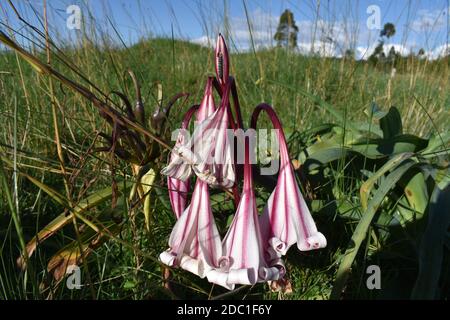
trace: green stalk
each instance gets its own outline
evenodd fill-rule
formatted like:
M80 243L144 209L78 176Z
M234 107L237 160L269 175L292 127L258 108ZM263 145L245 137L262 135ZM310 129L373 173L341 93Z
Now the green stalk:
M27 265L28 263L28 256L26 253L26 244L19 215L14 204L13 198L10 191L8 182L4 168L3 163L0 157L0 178L1 188L3 189L7 202L12 217L16 232L18 236L20 245L22 252L22 257L26 260L24 260Z

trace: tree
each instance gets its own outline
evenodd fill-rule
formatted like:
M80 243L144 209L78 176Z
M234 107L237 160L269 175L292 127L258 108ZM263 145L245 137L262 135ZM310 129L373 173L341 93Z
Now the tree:
M380 38L377 46L372 54L369 58L370 62L377 63L378 61L382 62L386 62L386 57L384 53L384 48L385 40L395 35L396 32L395 25L389 22L385 24L383 28L380 32ZM397 54L394 47L391 47L388 57L387 61L392 60L393 62L397 56Z
M392 63L390 64L395 65L396 61L399 57L399 53L395 51L395 50L394 46L391 46L390 50L387 57L387 62Z
M380 32L380 37L384 37L389 38L395 35L396 29L395 30L395 25L391 23L386 23L383 28Z
M344 55L344 59L354 59L355 55L355 53L353 49L346 49Z
M280 46L294 48L297 46L297 39L298 27L296 26L293 13L290 10L286 9L280 17L279 24L275 33L274 38L277 42L277 45Z

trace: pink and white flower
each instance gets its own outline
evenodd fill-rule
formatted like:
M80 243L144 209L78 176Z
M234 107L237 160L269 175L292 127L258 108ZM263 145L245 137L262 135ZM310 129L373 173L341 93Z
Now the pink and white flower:
M229 76L229 62L227 49L223 38L219 35L216 50L216 71L217 79L209 78L205 90L204 97L197 113L196 127L191 138L181 133L171 155L169 165L161 171L167 175L172 208L178 219L169 238L169 249L160 255L160 259L165 265L178 266L212 282L231 290L238 284L253 285L259 282L274 281L284 281L285 269L281 256L294 244L302 251L326 247L326 239L318 230L300 191L289 157L286 141L281 124L273 109L267 104L258 105L252 117L251 127L255 129L258 116L262 110L267 112L277 132L280 152L280 167L277 184L269 198L262 215L258 216L250 159L250 140L245 140L245 152L243 188L240 199L236 182L235 161L232 150L234 146L234 135L228 137L229 129L243 129L242 121L235 83L233 78ZM237 208L236 214L222 242L213 216L210 201L209 186L219 186L232 189ZM197 178L190 205L185 209L187 201L186 197L189 186L189 178L194 172ZM213 86L217 89L222 100L216 110L213 95ZM191 107L183 122L182 128L186 130L193 112ZM233 99L237 120L234 121L230 103L230 92Z
M220 106L210 117L198 124L192 136L188 142L174 147L175 161L171 161L167 167L162 170L162 173L180 180L185 180L190 176L192 171L202 180L213 186L222 186L230 189L234 184L235 180L235 172L230 141L228 134L229 119L227 110L229 107L229 94L230 86L228 85Z
M169 266L178 266L197 275L202 278L211 270L219 265L219 259L222 254L221 239L214 220L211 209L209 196L208 185L201 180L197 180L190 205L180 217L177 221L170 236L168 250L160 254L160 261Z
M172 175L180 178L175 178L169 175L167 178L167 183L169 191L169 196L172 208L178 219L186 208L187 199L190 183L188 179L191 174L190 166L183 162L177 153L172 152L170 156L170 164L167 169ZM204 96L200 105L191 107L185 115L182 123L181 130L177 138L175 149L179 149L187 143L187 130L192 116L196 111L196 122L200 122L204 120L214 113L215 109L214 97L212 92L213 86L213 78L209 77L205 89Z
M277 280L283 277L285 269L281 259L277 258L267 262L264 252L264 246L261 237L255 196L253 186L248 143L245 152L244 180L243 192L235 215L232 223L223 241L223 252L224 256L220 258L219 264L219 268L211 270L207 275L209 281L220 285L229 289L233 289L236 284L252 285L258 282L263 282L271 280Z
M192 140L193 152L199 161L192 167L197 177L213 186L222 186L226 188L230 188L234 185L235 179L235 173L231 147L232 145L228 135L229 121L229 116L228 112L229 106L229 85L227 87L220 106L210 117L197 126L192 136Z
M190 188L190 182L186 179L185 181L167 176L167 183L169 194L170 201L172 209L176 217L179 218L184 211L186 207L188 193ZM193 106L188 110L183 119L180 131L177 138L175 147L180 146L186 143L186 130L188 127L191 119L193 115L199 108L198 106ZM177 161L182 162L177 155L172 152L170 156L171 161L175 162Z
M200 108L198 122L191 139L180 144L176 144L172 152L173 155L168 166L163 169L162 173L176 179L184 181L190 177L193 171L199 178L213 186L221 186L227 188L231 188L235 182L235 172L230 143L227 130L231 124L233 124L230 106L230 98L231 82L229 81L229 61L228 52L223 37L219 34L216 50L216 68L217 78L220 86L221 102L219 107L212 113L214 109L214 103L212 90L213 84L212 78L209 78L202 104L205 108Z
M273 257L284 255L291 246L296 243L299 250L304 251L322 248L326 246L326 239L322 233L318 232L317 228L298 186L289 156L284 133L281 124L272 107L266 104L259 104L255 110L252 117L252 128L255 128L258 115L263 110L267 112L277 132L280 149L280 170L276 187L269 198L268 202L260 218L261 227L263 239L268 245L269 254Z

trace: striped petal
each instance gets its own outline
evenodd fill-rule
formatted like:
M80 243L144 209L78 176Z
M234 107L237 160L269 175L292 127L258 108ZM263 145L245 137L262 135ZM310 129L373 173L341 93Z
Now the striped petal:
M220 235L219 234L212 214L209 197L208 185L200 180L198 180L193 193L191 203L178 220L173 229L169 241L169 249L160 255L160 260L165 264L169 266L178 266L203 278L208 271L218 266L219 258L222 252Z
M179 218L186 208L187 197L190 187L190 183L188 179L192 172L191 167L183 162L178 153L172 152L170 158L169 166L163 169L163 172L168 175L167 180L170 201L172 209L177 218ZM213 85L213 78L209 76L205 89L203 99L199 107L192 107L184 116L181 129L187 130L188 126L193 114L196 112L196 122L203 121L209 116L213 114L215 110L214 98L212 93ZM180 133L174 148L179 151L187 142L186 135ZM174 178L171 176L180 177L181 179Z
M314 221L298 186L293 168L289 158L288 150L284 134L280 122L273 109L269 106L265 104L261 104L255 110L252 120L252 128L256 127L256 118L261 110L265 110L268 114L277 130L277 135L280 148L280 169L277 184L268 201L262 215L259 217L263 240L267 247L267 252L270 257L274 258L285 254L292 245L296 243L299 250L306 251L325 247L327 243L323 234L318 231Z
M178 219L184 211L186 207L187 202L187 198L190 187L189 181L183 181L175 178L167 177L167 184L169 192L169 196L172 209L175 215Z
M230 140L228 136L228 123L229 119L226 110L226 106L221 106L212 116L200 124L193 133L194 156L199 161L192 167L196 175L201 179L213 186L222 186L228 188L233 186L235 179L234 165L232 159L231 147Z
M284 266L279 258L272 261L267 261L264 252L264 247L261 236L256 205L256 201L252 182L251 169L249 164L248 149L247 145L246 152L246 164L244 170L244 186L242 196L232 223L223 241L223 250L224 256L220 259L219 264L220 268L208 272L207 276L209 281L220 285L228 289L234 289L236 284L252 285L258 282L262 282L272 280L277 280L284 275Z
M213 186L222 186L228 188L233 187L235 180L235 171L232 157L231 140L228 135L229 117L228 113L230 86L228 85L219 108L209 117L200 123L196 127L192 136L187 143L175 147L174 151L177 162L170 163L167 167L163 169L162 173L181 180L188 178L192 171L202 180Z

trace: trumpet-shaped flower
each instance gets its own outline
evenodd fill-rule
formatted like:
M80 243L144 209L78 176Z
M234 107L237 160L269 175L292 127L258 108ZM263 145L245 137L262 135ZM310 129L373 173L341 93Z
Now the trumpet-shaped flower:
M232 187L235 181L235 173L230 140L228 135L229 115L227 111L229 99L229 86L228 86L221 104L214 114L199 125L194 132L192 138L192 142L194 153L199 161L193 166L193 170L199 178L214 186L222 186L228 188Z
M326 247L326 238L318 231L298 186L290 160L284 134L280 122L270 105L262 104L257 107L252 117L251 127L255 130L258 114L263 110L268 113L277 132L280 148L280 167L277 184L268 201L261 216L258 215L252 177L249 140L245 140L245 152L243 189L240 200L236 181L235 160L233 156L234 138L228 135L230 127L235 130L243 127L236 87L233 78L229 76L229 61L227 49L223 37L219 35L216 48L216 81L209 77L203 100L198 110L196 125L192 137L188 138L184 134L179 135L168 165L162 172L167 175L172 208L178 218L169 239L169 249L160 255L160 259L165 265L178 266L202 277L207 277L210 282L218 284L228 289L232 289L238 284L252 285L261 282L269 281L273 284L284 284L285 267L281 258L294 243L302 251ZM225 237L222 242L212 214L208 189L210 185L232 188L237 210ZM188 180L194 171L197 179L190 205L185 210L186 196L189 186ZM222 100L216 110L213 97L213 87L217 89ZM234 121L230 103L230 95L232 96L237 122ZM189 120L184 120L182 128L187 128ZM189 119L193 112L189 110Z
M280 279L284 274L284 266L281 259L276 258L271 261L267 261L264 252L264 246L261 237L255 195L253 189L251 166L249 162L249 149L247 144L245 153L244 180L243 193L232 223L223 241L223 251L224 255L219 262L219 268L208 272L207 276L209 281L220 285L229 289L233 289L236 284L241 284L252 285L258 282Z
M211 116L202 122L196 127L190 140L186 144L175 146L176 161L170 162L169 166L163 169L162 173L181 180L186 180L190 175L193 169L197 177L211 185L216 186L222 186L228 188L232 187L235 181L235 174L230 141L228 134L229 116L227 110L229 103L229 94L230 86L228 85L220 106Z
M326 239L322 233L318 232L317 228L298 186L292 166L290 161L285 138L280 121L271 107L265 104L261 104L256 108L252 118L252 127L255 128L258 115L261 110L265 110L269 115L277 131L280 149L280 169L277 184L268 201L263 213L260 217L260 221L263 239L268 246L267 250L270 255L274 257L286 254L289 247L296 243L299 250L304 251L326 247Z
M176 222L169 239L169 249L160 254L160 260L165 264L169 266L178 266L203 278L209 271L218 265L222 250L221 245L221 240L212 214L209 197L208 185L201 180L197 180L190 205Z
M182 180L174 178L167 176L167 183L169 194L170 201L172 209L176 217L179 218L184 211L186 207L187 200L187 196L190 188L190 184L188 180ZM185 138L186 131L193 114L199 109L197 105L193 107L191 107L185 115L181 126L181 130L178 135L175 147L183 145L186 143L186 136ZM175 154L171 152L170 159L171 162L177 162L181 163L181 159Z
M188 194L190 184L187 177L184 179L179 179L168 176L167 181L171 206L177 218L179 218L186 208L187 198L187 192ZM196 121L199 122L203 121L215 112L214 98L212 93L213 83L213 78L209 77L205 89L204 96L200 105L201 106L195 106L188 110L184 117L181 128L182 130L186 130L188 127L193 114L196 112ZM171 153L170 163L172 164L171 170L175 170L181 172L186 172L186 174L190 175L190 167L186 164L183 163L178 154L174 153ZM178 136L175 147L177 149L183 146L187 143L187 139L185 135L186 131L181 131ZM171 173L175 176L179 176L175 173Z
M219 35L216 48L216 70L218 82L221 87L220 92L222 98L220 106L215 112L211 114L214 109L214 103L212 91L213 83L212 79L210 78L207 85L202 103L205 107L199 109L199 114L198 123L190 140L182 144L176 144L172 152L173 156L168 166L163 169L162 173L171 177L184 181L190 177L193 172L201 179L213 186L222 186L226 188L231 188L235 182L235 173L230 143L227 130L230 124L230 95L231 85L228 80L229 64L228 52L224 41L221 35Z

